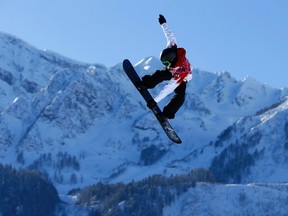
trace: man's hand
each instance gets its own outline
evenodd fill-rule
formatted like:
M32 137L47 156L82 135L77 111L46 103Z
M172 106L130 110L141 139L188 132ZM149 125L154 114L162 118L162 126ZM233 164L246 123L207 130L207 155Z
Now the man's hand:
M161 26L163 23L166 23L166 20L164 16L160 14L158 19Z

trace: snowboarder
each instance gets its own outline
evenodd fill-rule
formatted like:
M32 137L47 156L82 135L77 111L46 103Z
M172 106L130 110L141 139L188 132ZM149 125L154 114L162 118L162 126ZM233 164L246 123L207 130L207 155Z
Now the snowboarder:
M176 39L174 35L168 27L166 20L164 16L160 14L158 19L167 40L167 47L162 51L160 55L160 59L165 67L164 69L155 71L153 74L143 76L141 84L144 88L154 88L158 84L166 80L170 80L153 100L148 102L147 105L150 109L152 107L174 91L175 95L163 109L163 114L169 119L173 119L176 113L180 108L184 102L185 98L186 84L188 82L192 79L192 73L191 66L186 56L186 50L183 48L178 48L176 43Z

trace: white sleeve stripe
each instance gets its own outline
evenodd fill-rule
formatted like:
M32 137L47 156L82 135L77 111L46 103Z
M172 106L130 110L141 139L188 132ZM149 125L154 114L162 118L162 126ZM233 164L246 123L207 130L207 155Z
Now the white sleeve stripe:
M161 26L162 28L167 41L167 47L170 47L176 45L176 39L173 32L170 30L167 24L168 23L163 23Z

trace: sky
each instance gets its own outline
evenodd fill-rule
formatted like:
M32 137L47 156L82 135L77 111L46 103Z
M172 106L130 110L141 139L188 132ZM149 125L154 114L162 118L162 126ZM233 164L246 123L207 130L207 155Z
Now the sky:
M288 87L288 0L282 0L152 0L51 0L47 1L31 0L0 0L0 31L11 34L25 41L39 49L47 49L81 62L95 64L102 64L109 68L121 62L126 58L130 59L134 64L144 58L151 56L159 57L160 52L166 47L166 41L158 21L159 13L164 15L170 28L175 34L178 46L186 49L188 59L194 68L214 73L227 71L238 80L242 80L249 75L260 82L277 88Z

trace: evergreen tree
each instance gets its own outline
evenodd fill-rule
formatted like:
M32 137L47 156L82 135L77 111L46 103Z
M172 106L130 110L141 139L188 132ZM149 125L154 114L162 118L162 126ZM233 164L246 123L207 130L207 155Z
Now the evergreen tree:
M54 213L56 206L60 201L56 190L52 183L37 173L32 171L20 170L18 171L10 166L4 166L0 164L0 215L9 215L32 216L50 216Z

